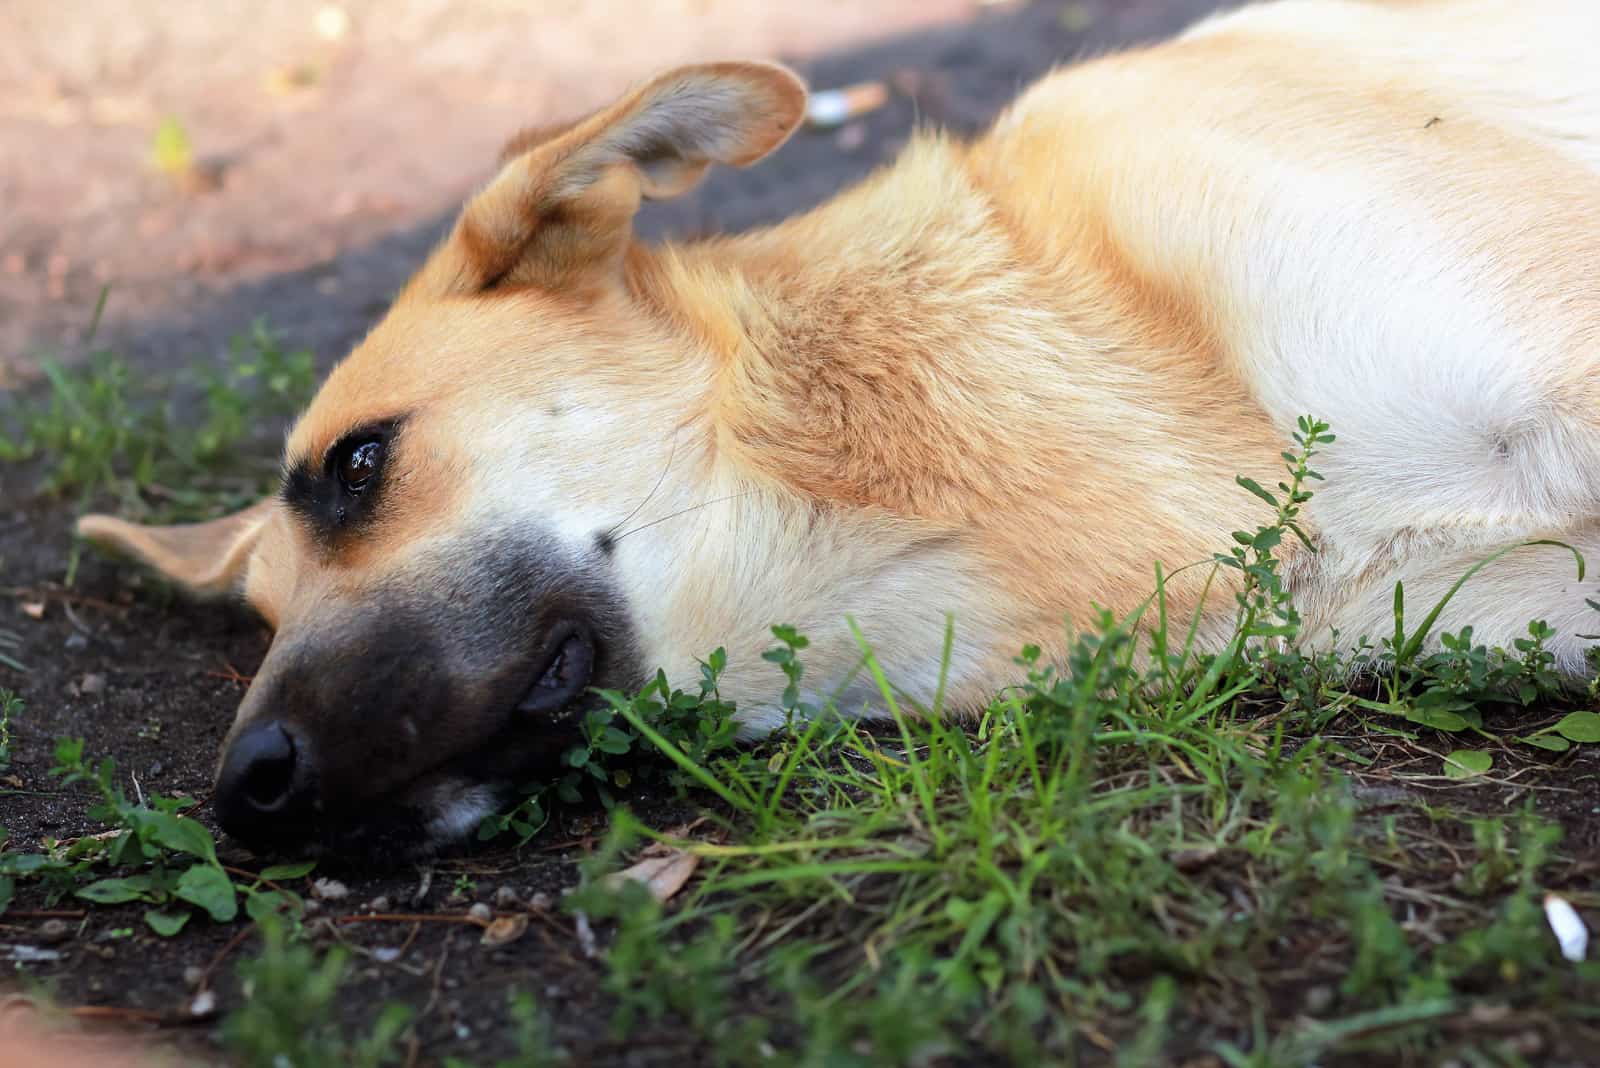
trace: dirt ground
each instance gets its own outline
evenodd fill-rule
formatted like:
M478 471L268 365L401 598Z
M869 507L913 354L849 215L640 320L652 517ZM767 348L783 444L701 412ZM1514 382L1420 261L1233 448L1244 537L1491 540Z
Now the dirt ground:
M1011 5L962 0L817 0L795 5L748 0L503 0L253 4L242 0L54 4L30 0L0 10L0 389L30 389L42 351L75 359L99 288L113 287L98 341L152 371L219 359L228 338L260 315L329 363L367 328L517 127L571 116L664 64L714 56L777 56L796 64L818 88L880 79L896 87L889 105L842 129L803 133L760 168L716 174L689 199L647 208L646 233L688 235L749 227L807 208L893 155L919 120L971 131L1050 64L1114 44L1168 34L1215 5L1209 0L1094 0ZM218 745L268 635L242 610L165 604L125 570L88 558L70 592L60 586L70 548L68 508L29 496L29 472L0 469L0 627L21 632L24 675L0 666L0 685L19 690L29 707L17 726L12 788L0 787L0 820L23 846L87 831L82 793L60 790L46 774L55 738L82 735L91 754L112 755L150 791L206 795ZM568 918L536 909L530 934L505 949L482 949L476 930L436 923L366 922L340 927L337 937L356 949L363 1011L394 997L420 1008L418 1064L451 1054L482 1063L507 1050L503 991L515 981L537 993L580 1063L642 1065L676 1063L692 1052L667 1028L622 1045L607 1038L599 965L582 954ZM25 969L67 1006L112 1006L128 1019L169 1017L186 999L185 969L209 969L223 1010L237 999L231 928L195 921L179 940L153 938L129 908L95 908L46 947L60 957ZM524 905L569 886L604 816L568 813L527 851L493 851L436 866L426 892L419 873L339 873L352 891L321 914L442 910L461 874L481 901L508 887ZM199 164L183 183L148 165L153 129L170 114L188 131ZM47 944L36 892L25 887L0 928L0 943ZM163 1032L198 1050L215 1041L205 1025ZM626 799L650 818L671 818L659 801ZM43 602L40 620L22 607Z

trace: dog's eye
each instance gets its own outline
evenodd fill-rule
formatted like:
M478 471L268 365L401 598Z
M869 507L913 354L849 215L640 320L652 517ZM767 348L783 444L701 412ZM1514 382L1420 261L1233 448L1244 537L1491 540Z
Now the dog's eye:
M334 464L340 483L350 493L359 493L377 472L382 452L382 442L371 438L349 442L341 447Z

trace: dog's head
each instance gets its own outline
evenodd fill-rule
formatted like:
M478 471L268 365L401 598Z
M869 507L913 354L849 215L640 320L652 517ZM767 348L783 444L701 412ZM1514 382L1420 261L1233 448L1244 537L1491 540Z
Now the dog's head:
M747 165L777 148L802 118L804 87L785 69L752 63L686 67L657 79L600 113L563 129L513 140L501 171L465 208L454 229L407 286L386 318L333 372L288 439L281 492L245 511L210 523L157 529L92 515L79 524L85 537L138 558L195 593L242 593L276 631L272 646L242 702L222 759L214 798L223 827L253 845L404 855L459 840L561 746L590 687L637 687L662 653L641 638L661 621L640 619L673 550L624 540L644 501L658 517L726 492L705 469L716 370L629 271L632 219L642 199L683 192L713 163Z

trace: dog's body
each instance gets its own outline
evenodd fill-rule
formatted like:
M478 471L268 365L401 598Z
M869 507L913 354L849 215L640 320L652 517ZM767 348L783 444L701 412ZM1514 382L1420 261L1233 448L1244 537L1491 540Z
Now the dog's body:
M1201 561L1267 516L1234 474L1272 484L1296 416L1309 413L1334 425L1308 524L1319 551L1290 550L1287 575L1313 642L1387 633L1393 582L1431 603L1478 558L1533 537L1562 539L1600 561L1600 147L1600 7L1581 0L1367 4L1287 0L1211 20L1174 42L1065 69L1036 84L976 143L921 135L894 166L812 213L756 234L684 246L644 248L628 232L639 197L676 193L712 162L748 164L778 145L799 121L803 92L778 68L734 64L674 72L599 115L547 137L529 135L368 339L335 371L290 440L285 494L235 518L198 528L151 531L96 517L84 529L203 591L241 588L280 633L241 711L222 786L289 764L283 790L314 795L296 831L331 840L328 811L359 824L398 806L444 842L483 816L512 772L472 756L489 746L528 757L515 709L555 709L590 683L631 686L657 665L687 681L698 657L723 644L731 656L722 687L754 731L771 722L770 623L786 620L810 635L806 680L820 695L844 685L859 660L845 617L856 617L890 678L915 695L933 692L947 616L957 623L946 703L974 707L1015 676L1011 659L1026 642L1056 653L1097 604L1125 614L1155 587L1155 566ZM1589 612L1569 554L1532 551L1502 560L1459 594L1441 622L1506 645L1537 617L1557 627L1560 666L1579 673ZM1204 568L1168 585L1171 612L1201 608ZM1214 587L1201 636L1215 643L1231 623L1232 595ZM233 823L268 838L277 808L249 801Z

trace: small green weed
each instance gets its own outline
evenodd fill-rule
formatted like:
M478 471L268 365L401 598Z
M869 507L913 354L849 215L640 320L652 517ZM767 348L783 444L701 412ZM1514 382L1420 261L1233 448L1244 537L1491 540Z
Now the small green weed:
M493 1068L554 1068L571 1063L567 1052L556 1042L549 1017L530 993L514 989L508 996L508 1016L517 1051L512 1057L496 1061ZM445 1059L446 1068L475 1068L468 1062L452 1057Z
M10 766L12 737L11 728L13 720L21 714L24 709L24 703L18 695L8 689L0 688L0 771L4 771Z
M400 1060L399 1042L410 1023L411 1009L391 1002L381 1010L369 1034L353 1039L339 1021L335 1010L349 964L347 951L336 947L319 958L311 947L295 940L287 927L275 917L264 917L260 923L263 945L260 954L238 966L244 989L244 1003L227 1017L222 1030L229 1051L254 1068L377 1068Z
M202 517L246 503L265 490L276 476L276 462L252 435L297 413L315 390L316 375L310 351L284 349L275 334L260 320L232 341L225 368L194 371L176 385L194 395L200 418L176 412L186 400L160 399L159 384L142 382L127 363L109 351L94 350L83 368L70 369L52 360L42 364L49 391L42 402L29 398L0 408L0 462L43 461L43 492L73 496L80 506L104 496L126 514L139 518L170 520Z
M239 914L241 897L247 914L256 921L284 914L297 917L303 904L300 896L278 884L304 877L314 868L312 862L271 866L257 875L228 869L219 862L212 833L196 820L183 816L193 800L154 795L133 803L117 783L115 762L109 757L91 765L83 756L83 740L65 739L58 743L53 774L65 785L85 783L99 798L87 815L108 827L106 832L66 842L47 842L43 854L0 853L0 877L41 879L52 903L69 893L85 901L104 905L139 902L152 906L143 913L148 926L162 937L176 935L199 909L217 922L229 922ZM122 870L125 874L95 878L104 867Z
M27 673L28 669L17 657L22 641L21 634L0 627L0 665L19 673Z

